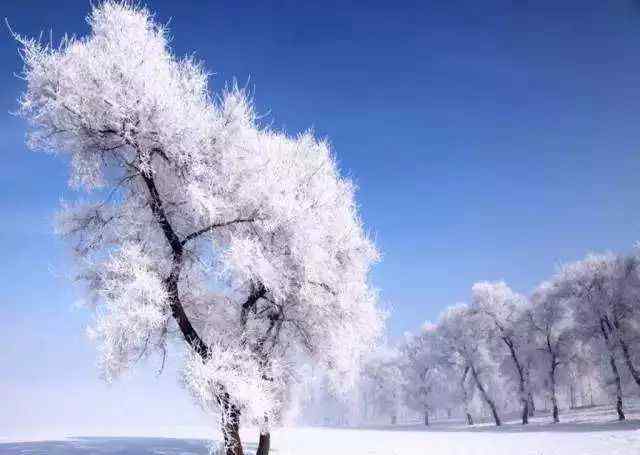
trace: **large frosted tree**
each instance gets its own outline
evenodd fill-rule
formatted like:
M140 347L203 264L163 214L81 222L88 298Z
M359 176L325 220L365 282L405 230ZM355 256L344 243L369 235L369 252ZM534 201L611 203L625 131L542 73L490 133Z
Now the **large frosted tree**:
M58 228L73 244L79 270L97 314L91 331L99 343L100 361L105 379L112 380L145 355L164 352L169 341L185 348L184 382L201 405L220 412L226 454L242 454L239 430L241 418L261 427L259 454L268 452L270 427L286 409L289 386L299 365L310 361L325 369L333 384L346 388L356 377L360 361L381 328L381 319L367 274L378 253L365 234L357 213L352 182L341 177L328 145L307 133L293 138L258 125L249 98L234 87L215 96L209 90L207 72L191 58L177 59L169 49L166 30L155 22L148 10L109 0L93 8L89 16L90 35L79 39L65 39L57 49L20 37L26 85L19 112L30 122L29 144L32 148L69 155L71 167L70 184L87 195L63 207Z

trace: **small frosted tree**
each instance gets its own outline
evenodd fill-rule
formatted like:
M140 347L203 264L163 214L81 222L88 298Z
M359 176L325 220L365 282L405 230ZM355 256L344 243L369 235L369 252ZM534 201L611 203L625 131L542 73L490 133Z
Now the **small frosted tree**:
M446 367L448 362L443 358L444 354L435 326L428 325L417 335L407 337L401 347L401 367L403 382L404 401L407 407L423 414L425 426L429 426L430 422L429 416L436 406L443 402L443 395L447 395L444 385L448 380L447 376L450 372Z
M401 370L402 366L399 354L395 349L384 347L379 347L367 361L363 369L361 386L368 399L368 405L372 407L374 416L383 416L388 419L392 425L397 423L398 415L402 398L402 394L404 378Z
M521 417L523 425L528 423L530 401L529 378L529 362L526 345L530 340L529 332L525 319L526 301L524 297L514 292L503 282L478 282L472 286L473 303L472 307L489 325L487 332L492 352L499 364L509 363L511 368L504 368L517 383L518 397L521 403L522 409ZM504 354L506 349L506 360Z
M57 49L20 37L27 88L20 102L20 113L31 123L30 147L69 155L71 166L71 185L87 192L86 200L64 205L58 230L72 241L78 258L79 274L97 311L92 331L100 346L100 361L105 378L112 381L142 357L154 352L163 353L169 341L185 348L184 382L202 407L220 412L226 454L242 454L239 432L240 418L261 427L259 455L268 452L270 427L286 409L289 387L298 366L308 361L320 366L337 387L347 387L355 381L361 356L368 351L382 324L367 274L378 253L365 234L356 209L353 183L341 177L328 145L307 133L293 138L258 125L249 98L235 87L214 97L209 90L207 73L192 58L178 59L169 50L166 29L154 22L149 10L109 0L93 8L88 18L91 34L81 39L65 39Z

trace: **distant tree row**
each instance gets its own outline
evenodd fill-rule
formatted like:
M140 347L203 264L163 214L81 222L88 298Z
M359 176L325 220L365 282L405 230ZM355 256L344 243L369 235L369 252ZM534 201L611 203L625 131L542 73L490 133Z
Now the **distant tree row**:
M435 412L459 410L468 424L474 424L474 411L479 405L489 411L496 425L501 425L501 411L517 411L523 424L527 424L541 400L550 411L553 422L560 422L559 397L562 389L570 407L576 407L578 391L593 404L594 388L613 401L619 421L625 419L624 393L638 393L640 385L640 259L637 255L589 255L585 259L562 266L554 276L540 284L529 297L518 294L503 282L479 282L473 285L471 305L459 304L445 309L436 324L425 324L420 334L407 336L399 349L375 356L364 371L362 392L365 401L394 422L399 404L423 414L425 424L429 426L429 415Z

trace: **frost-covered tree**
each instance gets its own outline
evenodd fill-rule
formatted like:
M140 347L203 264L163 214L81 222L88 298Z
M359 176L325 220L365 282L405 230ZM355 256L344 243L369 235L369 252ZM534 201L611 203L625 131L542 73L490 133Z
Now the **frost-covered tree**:
M619 257L612 254L590 255L583 260L571 263L562 267L554 279L566 295L573 311L576 324L576 334L581 336L585 342L596 342L608 359L616 397L616 407L619 419L624 420L622 381L620 367L620 348L633 376L637 378L638 374L631 358L631 347L629 334L634 331L634 308L637 303L635 290L631 286L636 280L638 261L633 257Z
M371 413L375 416L384 416L392 424L396 424L401 403L404 378L402 372L402 365L399 352L394 349L386 347L380 347L372 354L365 364L363 370L361 386L364 394L367 398L367 406L371 407Z
M640 344L640 258L636 252L630 255L617 257L615 269L614 279L619 287L619 300L613 303L615 308L613 326L621 348L624 360L636 385L640 388L640 349L637 348Z
M480 316L466 305L462 304L450 307L441 315L438 324L438 330L449 358L459 357L464 365L464 376L470 375L478 391L490 410L496 425L500 427L501 423L495 400L488 389L487 377L491 376L496 368L488 353L484 342L487 338L486 325L480 320Z
M94 7L89 15L90 35L79 39L67 38L56 49L20 36L26 90L20 101L20 112L30 123L29 146L70 156L72 186L87 192L84 200L65 205L60 216L59 231L73 242L81 277L97 313L92 331L99 344L102 370L107 380L116 378L140 358L153 352L163 352L170 339L185 347L184 382L202 406L220 411L226 454L242 454L238 429L241 417L261 427L259 454L268 451L269 429L287 407L289 385L299 365L309 361L324 368L333 384L343 388L354 382L360 360L381 328L381 319L367 274L378 253L363 231L355 203L353 183L341 177L328 144L306 133L293 138L259 125L247 95L235 87L212 96L203 66L191 58L179 59L169 50L166 29L155 22L147 9L109 0Z
M530 401L529 396L529 361L526 347L530 340L530 332L525 322L526 301L524 297L514 292L503 282L478 282L472 286L472 307L489 325L487 332L492 352L500 364L509 363L508 368L503 368L517 383L518 396L522 407L522 424L528 423Z
M528 321L535 338L537 349L541 356L537 363L542 366L538 369L543 379L540 383L545 384L552 406L552 414L554 423L559 422L559 410L557 393L558 371L559 367L568 363L572 355L573 341L573 321L567 303L565 295L557 283L551 281L540 284L531 297L531 305L527 314Z
M424 425L429 426L429 416L436 406L443 403L443 398L447 393L446 387L450 371L447 367L449 362L443 357L445 353L442 348L440 339L435 326L427 325L418 335L406 337L401 347L401 368L403 379L404 401L407 407L424 415Z
M454 382L455 386L453 389L458 396L462 404L465 421L469 425L474 425L474 421L471 409L471 405L474 395L475 388L470 378L469 367L459 355L455 355L450 363L451 378Z

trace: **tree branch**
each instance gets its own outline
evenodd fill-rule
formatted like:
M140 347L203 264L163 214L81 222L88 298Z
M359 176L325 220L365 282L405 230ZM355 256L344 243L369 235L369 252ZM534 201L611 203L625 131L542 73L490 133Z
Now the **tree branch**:
M163 233L172 250L173 259L172 269L169 276L164 281L169 297L169 301L173 316L177 323L183 336L187 342L200 356L204 361L208 358L210 353L208 348L193 326L188 318L180 300L178 289L178 282L182 266L183 252L183 246L167 217L164 209L162 201L152 176L143 172L141 175L147 187L149 193L151 210Z
M267 290L261 282L256 286L255 286L245 302L242 304L241 313L241 323L243 327L246 325L248 312L253 308L254 308L258 300L266 295Z
M180 243L184 245L190 241L200 236L217 228L231 225L237 223L247 223L255 221L255 216L250 218L240 218L228 221L227 222L215 223L208 226L192 233L186 236Z

